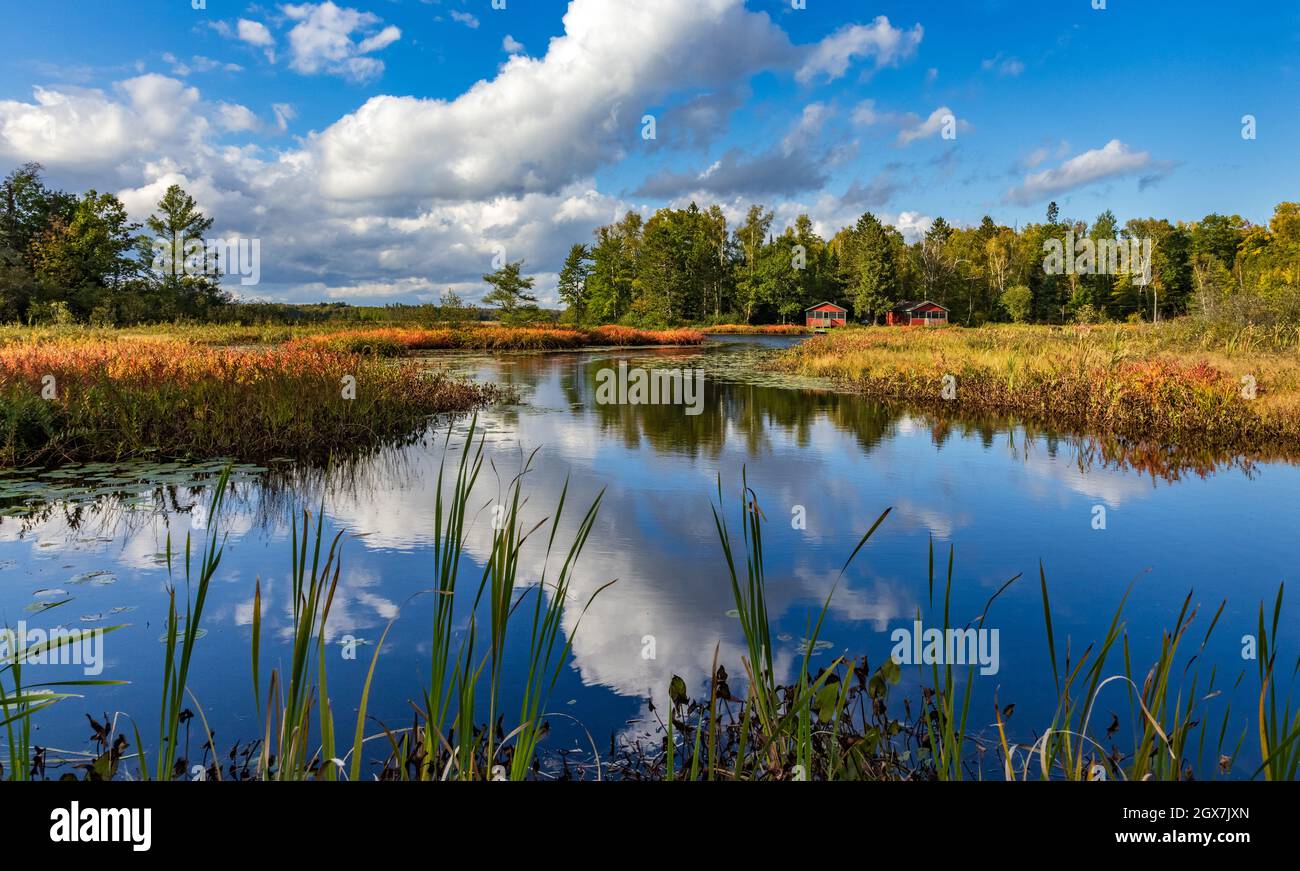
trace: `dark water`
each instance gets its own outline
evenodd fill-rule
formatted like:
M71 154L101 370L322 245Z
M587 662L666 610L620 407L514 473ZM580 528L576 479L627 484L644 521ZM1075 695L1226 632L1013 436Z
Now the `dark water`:
M530 450L540 448L528 478L528 518L548 516L567 477L570 501L559 540L567 542L588 503L604 488L604 504L580 564L564 626L571 632L584 602L607 581L574 634L572 656L551 698L552 748L572 747L578 756L647 733L647 697L662 707L673 674L705 694L713 655L738 679L744 647L710 509L721 474L727 518L738 538L742 467L768 519L765 536L778 677L792 679L808 628L861 535L887 506L892 513L840 583L811 662L826 665L842 651L879 663L891 653L891 631L910 626L920 608L927 628L941 619L928 605L928 552L933 541L941 577L950 544L955 547L953 621L965 624L1010 577L1024 575L993 603L984 626L999 630L997 673L976 676L973 729L988 732L993 702L1017 704L1011 731L1029 741L1049 725L1055 698L1038 582L1040 559L1049 581L1060 658L1101 639L1127 586L1136 583L1124 616L1136 673L1144 676L1190 590L1201 611L1186 638L1180 665L1196 652L1218 606L1228 600L1214 633L1192 667L1225 691L1201 709L1211 721L1209 759L1227 703L1233 708L1227 745L1235 745L1259 696L1255 663L1242 658L1242 636L1254 633L1261 600L1271 604L1280 582L1295 578L1300 470L1286 462L1224 463L1219 469L1145 471L1096 459L1072 439L1032 435L1017 427L938 424L842 392L754 372L754 360L779 340L738 340L692 350L574 353L460 360L476 376L517 384L525 401L481 415L490 455L502 480L485 471L477 502L490 504ZM374 643L393 617L369 713L393 726L405 726L428 675L430 602L417 594L433 584L433 494L444 431L429 439L326 477L281 470L293 487L266 483L261 469L245 468L222 527L230 535L209 602L190 683L222 747L259 734L248 673L254 579L263 590L263 671L287 660L290 511L323 500L330 528L346 530L342 576L329 626L331 642L362 639L357 658L332 657L329 678L340 735L347 735ZM55 501L34 515L0 518L0 621L41 627L131 625L105 637L103 678L128 679L129 686L93 688L38 715L34 743L59 750L86 750L86 713L134 715L145 735L155 732L168 574L160 554L191 531L190 506L207 499L184 469L166 469L124 503L70 479L56 480ZM626 359L631 365L690 366L706 370L701 414L672 405L600 405L596 400L597 372ZM1131 730L1127 690L1116 681L1099 698L1097 719L1119 713L1121 748ZM486 511L468 538L472 587L491 544ZM1237 773L1254 771L1258 743L1253 730L1244 743ZM78 678L63 666L29 670L28 680ZM523 554L524 577L535 579L543 561L541 547ZM22 505L21 474L9 474L6 505ZM95 468L105 492L131 475ZM916 693L919 671L905 667L901 693ZM1295 627L1294 595L1282 614L1284 634ZM1289 677L1296 648L1284 643L1281 670ZM38 602L68 601L41 613ZM1121 655L1106 673L1123 671Z

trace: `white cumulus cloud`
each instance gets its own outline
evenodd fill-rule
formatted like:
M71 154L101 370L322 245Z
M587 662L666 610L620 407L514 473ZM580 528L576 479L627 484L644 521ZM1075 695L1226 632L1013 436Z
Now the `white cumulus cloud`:
M240 19L237 23L237 39L251 45L263 49L268 60L274 64L275 58L275 39L269 30L263 23L247 19Z
M815 46L795 76L802 83L807 83L820 76L832 81L845 75L851 63L856 59L873 57L877 68L895 65L913 55L923 36L923 27L918 23L907 31L892 26L886 16L877 17L871 25L852 24L843 26L835 33Z
M241 132L254 131L260 127L260 123L256 115L249 109L243 105L223 102L218 104L217 111L217 119L221 128L229 132Z
M900 129L897 140L900 145L907 145L916 140L930 137L943 132L947 129L951 129L954 134L958 131L969 129L968 122L958 119L948 106L939 106L926 119L910 118L908 123Z
M342 7L328 1L318 4L285 5L281 7L286 16L297 23L288 34L291 68L303 74L331 73L358 82L368 81L380 75L385 67L382 60L368 56L394 43L401 37L400 29L391 25L380 29L381 19L372 13ZM354 32L362 35L359 41L353 38Z
M1146 172L1157 175L1165 171L1168 166L1153 161L1148 152L1134 150L1118 139L1112 139L1102 148L1089 150L1066 160L1058 166L1026 175L1022 184L1008 191L1005 198L1008 202L1027 205L1100 181Z
M131 156L183 148L197 148L210 127L200 111L200 92L176 79L156 74L148 74L118 82L112 95L97 89L34 89L32 102L0 101L0 155L11 161L38 161L50 168L67 168L79 171L101 171Z
M480 81L454 101L378 95L321 133L315 142L324 194L335 199L421 196L454 199L557 190L619 156L635 134L646 107L676 91L734 82L770 65L787 62L793 51L785 35L767 16L749 12L739 0L711 0L662 4L653 8L637 0L574 0L565 16L565 34L552 40L544 57L512 56L494 79Z

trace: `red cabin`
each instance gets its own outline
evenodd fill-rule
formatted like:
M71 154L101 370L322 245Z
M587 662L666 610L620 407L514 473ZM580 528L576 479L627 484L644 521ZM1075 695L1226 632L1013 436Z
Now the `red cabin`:
M949 310L945 307L927 300L916 301L912 300L900 302L886 314L886 324L892 326L943 326L948 324Z
M848 309L829 302L823 302L806 310L806 327L821 329L832 327L843 326L847 323Z

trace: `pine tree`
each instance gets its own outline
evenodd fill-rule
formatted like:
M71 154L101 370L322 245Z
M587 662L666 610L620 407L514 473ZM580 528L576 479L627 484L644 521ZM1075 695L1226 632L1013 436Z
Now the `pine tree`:
M534 277L525 277L521 275L523 260L509 263L492 273L484 275L482 279L494 288L482 298L484 304L498 306L502 323L512 323L532 319L538 314L535 297L531 292L535 282Z
M208 252L205 234L215 223L199 209L197 202L178 185L170 185L157 206L157 212L146 220L147 236L141 239L142 252L147 262L151 262L160 295L175 302L181 313L196 315L227 300L219 281L223 265Z
M587 284L590 271L589 262L590 252L586 245L580 243L572 246L559 274L558 283L558 295L567 308L570 315L575 323L580 324L586 320L587 300Z

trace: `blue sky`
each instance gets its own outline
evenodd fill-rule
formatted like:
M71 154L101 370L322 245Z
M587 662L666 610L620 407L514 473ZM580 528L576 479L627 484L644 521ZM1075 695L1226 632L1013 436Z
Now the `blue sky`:
M1295 143L1300 140L1300 5L1108 0L1100 11L1088 0L992 0L957 3L806 1L804 10L787 0L507 0L503 10L486 0L360 0L293 4L176 0L49 0L7 13L0 35L0 167L38 160L57 186L115 191L140 219L169 183L181 183L217 221L216 233L261 239L262 284L238 289L244 296L299 301L406 302L432 299L449 287L474 300L494 258L524 259L546 300L567 247L627 210L718 201L734 219L753 201L773 207L779 227L806 211L827 236L869 209L914 236L938 216L966 225L989 213L1006 224L1040 220L1050 199L1068 216L1090 220L1107 207L1119 215L1192 220L1214 210L1265 222L1277 201L1298 199ZM1242 116L1256 118L1257 139L1242 138ZM645 115L654 115L655 139L643 138Z

